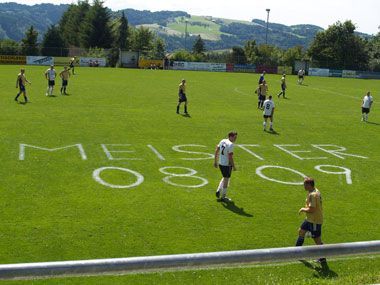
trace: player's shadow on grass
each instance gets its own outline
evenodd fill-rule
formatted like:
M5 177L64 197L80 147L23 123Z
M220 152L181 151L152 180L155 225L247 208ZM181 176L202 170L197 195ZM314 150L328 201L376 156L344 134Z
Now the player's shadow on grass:
M189 114L181 114L181 116L187 118L191 118L191 115Z
M232 212L242 216L248 217L252 217L254 216L250 214L245 212L244 209L245 208L239 208L238 205L237 207L233 201L221 201L217 200L222 204L224 208L230 210Z
M373 122L367 121L368 124L376 125L380 125L380 123Z
M280 135L280 133L279 133L274 130L270 131L265 131L266 133L274 135Z
M328 279L337 278L338 276L338 274L330 269L327 263L323 263L317 266L305 260L300 260L300 262L304 264L306 267L311 269L314 270L314 274L313 272L314 277L319 278Z

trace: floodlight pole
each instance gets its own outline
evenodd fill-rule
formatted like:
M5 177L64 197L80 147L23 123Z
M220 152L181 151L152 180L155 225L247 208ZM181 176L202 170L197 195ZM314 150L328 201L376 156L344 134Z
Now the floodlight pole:
M185 49L187 52L187 33L188 35L187 29L188 21L189 20L185 19Z
M266 9L267 13L267 18L266 33L266 38L265 43L267 46L268 42L268 35L269 21L269 17L270 9L268 9L270 8Z

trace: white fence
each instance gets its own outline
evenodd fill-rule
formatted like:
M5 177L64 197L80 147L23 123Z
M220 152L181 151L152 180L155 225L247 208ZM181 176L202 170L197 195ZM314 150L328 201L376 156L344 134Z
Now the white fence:
M296 260L312 258L337 256L367 254L376 254L380 253L380 240L374 241L349 243L314 246L279 248L233 251L205 253L170 255L126 258L70 261L38 263L0 265L0 279L35 278L68 275L96 275L104 273L123 273L143 271L158 271L164 269L172 269L198 267L208 267L218 265L229 265L284 261L289 260Z

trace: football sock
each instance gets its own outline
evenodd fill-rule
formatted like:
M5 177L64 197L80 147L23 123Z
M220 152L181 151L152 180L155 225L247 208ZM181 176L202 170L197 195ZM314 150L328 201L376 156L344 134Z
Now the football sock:
M175 112L179 113L179 106L177 106L177 111Z
M185 104L184 108L184 112L187 113L187 106Z
M368 121L368 114L366 114L366 116L365 120Z
M18 93L15 98L15 100L17 100L21 93Z
M304 237L299 236L296 243L296 246L302 246L304 242Z
M266 127L266 122L263 122L263 126L265 130Z
M227 188L222 188L222 192L221 190L222 194L223 199L226 195L227 193Z
M28 102L28 100L27 96L24 95L24 98L25 102Z
M273 128L273 123L271 121L270 126L270 128Z
M222 189L223 187L223 177L220 182L218 187L218 191Z

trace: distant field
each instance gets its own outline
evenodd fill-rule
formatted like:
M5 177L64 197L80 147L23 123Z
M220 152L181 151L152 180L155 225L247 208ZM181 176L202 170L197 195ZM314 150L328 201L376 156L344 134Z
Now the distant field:
M304 202L305 192L299 183L303 180L300 174L314 176L323 197L325 220L322 239L327 243L379 240L380 201L379 197L380 115L378 108L379 80L368 80L307 77L304 86L298 86L293 75L288 78L288 100L275 98L275 134L262 131L262 112L258 110L254 90L259 75L246 74L79 68L69 83L69 96L60 96L46 98L43 67L27 67L26 75L33 83L28 89L32 103L24 105L13 102L18 66L0 66L0 91L0 157L1 199L0 264L10 263L124 257L294 246L297 230L304 217L297 214ZM160 283L164 284L199 283L237 284L262 283L335 284L380 283L380 257L331 261L329 276L323 276L299 263L269 266L126 276L61 279L18 283L13 284L63 284L87 284ZM239 132L235 155L238 171L233 173L229 195L235 202L229 205L216 202L214 191L220 178L219 170L213 168L211 156L216 145L232 128ZM175 114L177 86L182 77L187 79L190 118ZM360 122L360 103L366 90L373 91L375 101L369 123ZM280 75L268 75L270 94L279 93ZM333 175L325 172L343 172L348 174ZM131 186L124 189L110 186ZM185 175L173 177L171 173Z

